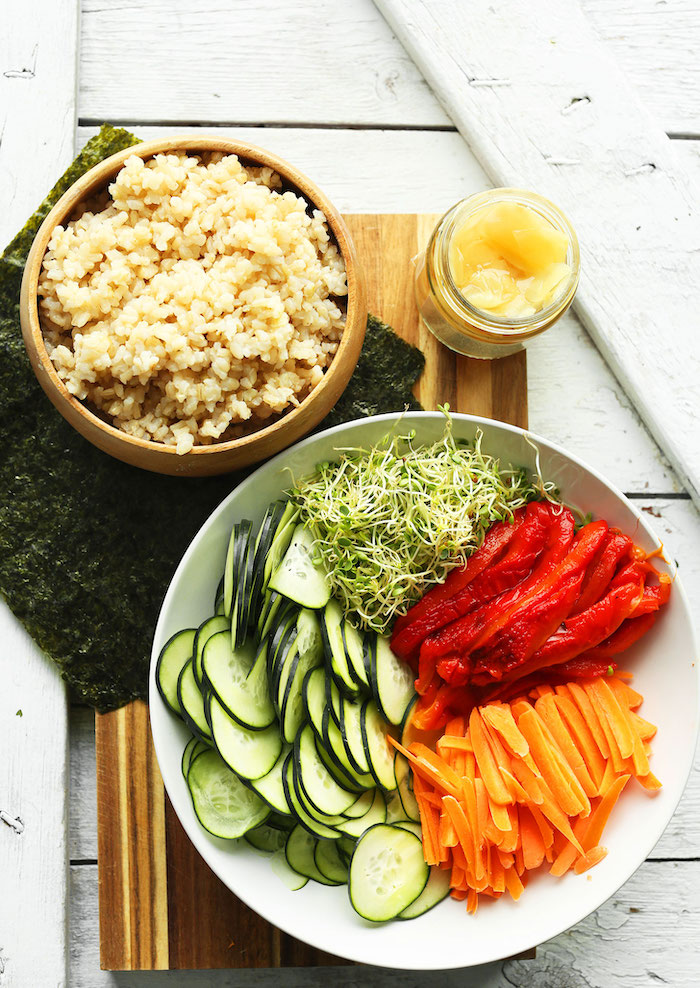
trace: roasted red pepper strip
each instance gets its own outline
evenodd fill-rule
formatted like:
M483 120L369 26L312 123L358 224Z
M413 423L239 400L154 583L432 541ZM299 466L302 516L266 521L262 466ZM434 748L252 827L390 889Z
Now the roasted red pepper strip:
M535 592L540 585L553 573L566 555L574 535L574 517L568 509L564 509L553 517L548 533L544 550L532 574L515 587L503 593L464 617L457 620L429 636L421 648L421 659L465 657L471 650L492 637L505 624L512 613Z
M635 616L624 621L614 633L594 648L587 650L581 654L580 659L593 662L600 661L606 661L626 650L638 641L653 625L659 612L651 612L638 617L635 611Z
M474 703L469 693L460 687L454 687L444 683L438 690L430 705L426 703L426 697L421 698L412 719L413 725L422 730L433 730L444 727L454 714L470 710Z
M403 656L403 632L417 622L423 620L432 612L440 609L441 605L466 587L477 576L500 557L522 523L525 517L525 508L518 508L513 514L513 522L499 521L488 530L479 548L470 556L465 565L448 573L444 583L439 583L430 590L404 614L397 618L391 638L391 646L396 655Z
M632 547L632 540L615 529L611 529L604 544L589 568L584 579L580 597L572 611L572 616L584 611L603 596L621 561L628 556Z
M400 657L410 661L422 643L429 634L472 611L479 605L514 587L528 576L544 548L553 514L559 509L540 502L528 504L515 532L500 557L485 568L458 592L447 599L441 600L439 604L399 632L392 635L392 650ZM470 562L482 553L483 548L470 558Z
M604 597L585 611L567 621L565 627L551 636L526 662L513 666L500 678L512 681L542 669L555 667L571 660L595 647L609 637L634 611L643 593L642 585L638 583L614 588ZM474 682L481 682L474 677Z
M669 600L672 580L667 574L658 574L659 584L651 586L646 586L640 602L632 616L636 618L655 612Z
M494 679L519 678L520 673L511 671L526 664L538 650L547 643L568 616L579 595L585 573L583 569L569 575L565 582L547 597L540 599L524 611L505 628L493 646L472 655L473 665L472 682L479 684L485 681L484 676Z
M616 670L616 663L600 659L587 659L581 656L553 669L542 670L512 682L495 683L491 686L474 691L475 701L479 706L499 700L509 700L517 696L525 695L535 687L545 685L553 687L581 678L593 678L610 674L610 670Z

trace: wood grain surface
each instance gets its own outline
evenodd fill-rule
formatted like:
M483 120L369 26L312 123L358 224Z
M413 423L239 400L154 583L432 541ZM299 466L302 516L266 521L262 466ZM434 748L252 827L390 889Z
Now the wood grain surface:
M332 955L317 951L276 929L243 904L215 877L186 836L166 796L153 751L146 704L136 702L110 714L96 717L96 736L101 967L110 970L128 970L305 967L346 963ZM421 347L427 362L416 394L426 409L448 402L454 410L484 415L522 426L527 426L526 360L524 352L492 362L460 357L440 345L419 322L413 295L411 260L427 239L438 217L429 215L350 215L345 217L365 271L370 311L385 319L404 339Z

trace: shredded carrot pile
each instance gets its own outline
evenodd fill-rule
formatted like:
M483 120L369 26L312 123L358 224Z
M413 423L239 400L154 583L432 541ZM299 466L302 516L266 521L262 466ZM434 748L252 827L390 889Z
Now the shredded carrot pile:
M620 677L603 677L552 687L540 686L524 697L474 708L468 717L453 717L434 749L405 733L404 744L388 739L410 761L421 820L425 861L451 871L451 896L466 901L468 912L476 912L480 892L495 898L507 891L517 900L526 885L527 873L547 862L551 875L560 876L572 868L578 875L598 863L607 853L600 843L605 824L622 790L633 775L646 790L656 791L661 785L649 768L649 743L657 729L636 713L643 698Z

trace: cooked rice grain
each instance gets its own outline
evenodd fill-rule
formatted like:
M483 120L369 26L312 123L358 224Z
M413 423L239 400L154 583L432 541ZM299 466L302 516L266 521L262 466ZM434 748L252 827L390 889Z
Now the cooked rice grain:
M302 401L320 380L331 361L344 328L345 313L339 302L347 293L345 265L320 210L309 211L306 199L282 188L280 177L269 168L244 167L235 155L213 154L205 161L183 154L161 154L144 162L137 154L129 157L109 188L111 202L99 212L85 211L78 219L55 229L44 258L39 287L41 317L49 356L70 393L94 406L127 434L176 446L177 453L249 432Z

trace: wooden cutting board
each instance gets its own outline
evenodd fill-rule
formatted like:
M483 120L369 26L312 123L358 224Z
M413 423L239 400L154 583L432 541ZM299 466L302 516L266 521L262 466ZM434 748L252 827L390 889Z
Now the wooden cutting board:
M153 750L146 704L135 702L115 712L96 717L100 939L101 967L108 970L194 969L306 966L344 964L348 962L310 947L270 925L239 900L214 876L187 838L167 798ZM439 344L419 322L413 294L411 261L429 237L438 217L427 215L354 215L345 217L358 248L367 278L369 309L424 352L427 364L415 392L426 410L448 401L452 410L483 415L523 427L527 426L526 354L522 352L493 362L460 357Z

